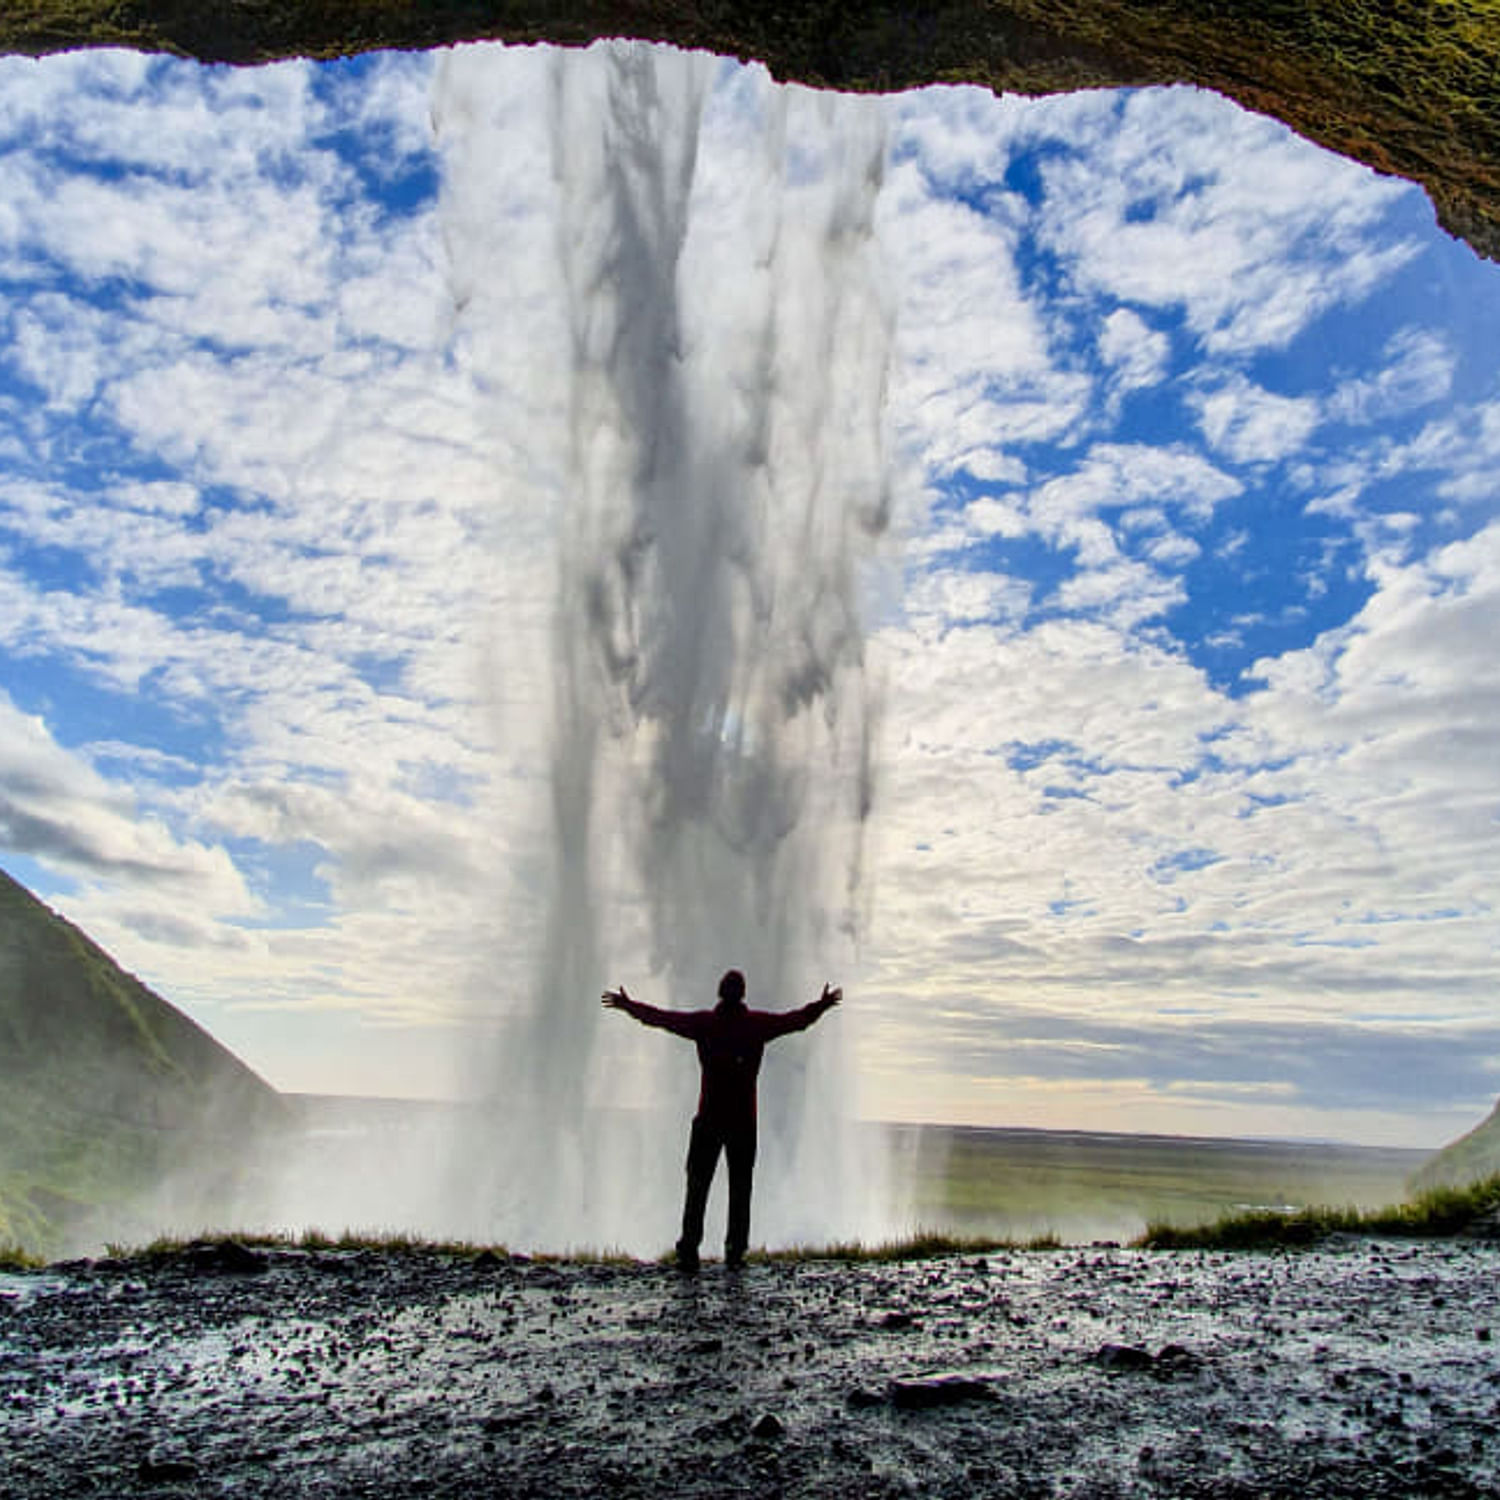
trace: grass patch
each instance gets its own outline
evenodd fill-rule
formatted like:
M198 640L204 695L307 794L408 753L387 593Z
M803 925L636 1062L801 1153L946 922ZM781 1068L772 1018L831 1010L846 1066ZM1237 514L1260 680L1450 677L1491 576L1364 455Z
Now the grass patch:
M1261 1210L1229 1214L1197 1227L1153 1223L1130 1246L1139 1249L1263 1250L1308 1248L1337 1233L1417 1239L1449 1237L1466 1231L1479 1219L1500 1209L1499 1174L1464 1188L1440 1187L1422 1193L1409 1202L1381 1208L1316 1206L1291 1211ZM650 1263L619 1249L590 1249L514 1254L505 1247L460 1240L432 1240L401 1232L379 1233L348 1230L336 1235L314 1229L300 1232L235 1234L213 1230L190 1238L165 1235L142 1245L109 1244L108 1255L123 1260L167 1260L196 1248L234 1243L256 1250L337 1253L364 1252L470 1260L487 1253L500 1259L540 1265L637 1266ZM924 1228L904 1237L876 1243L852 1241L751 1250L747 1262L769 1266L831 1261L847 1264L890 1264L947 1257L1055 1251L1067 1243L1053 1231L1022 1238L955 1234ZM45 1263L22 1248L0 1241L0 1270L34 1270ZM654 1263L669 1266L675 1257L668 1251Z
M920 1228L912 1234L898 1239L870 1244L861 1241L839 1242L824 1246L806 1245L750 1252L746 1260L760 1264L781 1264L828 1260L854 1264L873 1263L894 1263L951 1256L976 1255L1006 1251L1036 1251L1062 1248L1057 1236L1049 1233L1022 1239L957 1235Z
M487 1250L504 1259L510 1253L502 1246L486 1246L459 1240L434 1240L402 1232L374 1232L346 1230L336 1236L315 1228L299 1232L258 1232L245 1234L214 1230L187 1237L172 1235L157 1237L144 1244L134 1245L111 1242L105 1246L108 1255L117 1259L161 1259L177 1256L192 1248L236 1243L255 1250L290 1250L331 1253L365 1251L399 1255L440 1255L469 1259Z
M192 1236L161 1236L141 1245L109 1243L105 1253L119 1260L159 1260L179 1257L189 1250L234 1243L259 1252L294 1251L331 1254L365 1252L398 1256L415 1256L470 1260L486 1254L499 1259L539 1265L638 1265L641 1259L617 1248L580 1248L557 1252L513 1252L501 1244L486 1244L465 1240L432 1239L400 1231L346 1230L336 1235L315 1228L297 1232L253 1232L205 1231Z
M346 1231L337 1235L314 1229L295 1233L235 1233L211 1230L189 1237L163 1235L143 1244L108 1243L106 1253L113 1259L144 1261L172 1259L192 1250L232 1243L258 1251L287 1250L332 1253L364 1252L472 1259L487 1252L501 1259L540 1265L596 1265L628 1267L651 1263L618 1248L576 1248L558 1252L513 1253L504 1245L484 1245L467 1241L426 1239L401 1232L381 1233ZM954 1235L924 1228L900 1239L870 1244L859 1241L753 1250L746 1256L750 1263L769 1265L829 1260L851 1263L893 1263L950 1256L975 1255L1008 1251L1043 1251L1063 1248L1063 1242L1051 1232L1023 1239ZM653 1263L672 1265L676 1256L669 1250ZM27 1256L25 1264L35 1266L43 1263Z
M1193 1229L1155 1223L1135 1243L1137 1247L1156 1249L1246 1249L1307 1247L1338 1233L1405 1238L1441 1238L1461 1233L1477 1220L1500 1207L1500 1174L1466 1187L1438 1187L1422 1193L1409 1202L1378 1209L1310 1207L1289 1213L1265 1211L1229 1215Z
M29 1252L20 1246L9 1242L0 1242L0 1271L28 1271L41 1269L45 1263L43 1259Z

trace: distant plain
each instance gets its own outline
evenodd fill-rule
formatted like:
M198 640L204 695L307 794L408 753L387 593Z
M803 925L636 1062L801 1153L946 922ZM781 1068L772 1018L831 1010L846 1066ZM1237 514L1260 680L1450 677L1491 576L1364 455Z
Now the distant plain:
M1428 1150L1372 1147L1328 1142L1202 1138L1033 1129L871 1124L866 1128L886 1138L898 1202L910 1228L954 1236L1024 1241L1050 1235L1065 1243L1133 1239L1154 1223L1188 1228L1248 1210L1291 1211L1312 1206L1379 1208L1406 1200L1409 1178L1433 1154ZM347 1153L349 1173L371 1154L389 1161L402 1155L401 1137L429 1131L448 1112L462 1119L465 1106L305 1095L292 1097L307 1136L317 1139L326 1161ZM662 1150L675 1157L686 1144L686 1124L662 1123ZM318 1227L333 1233L352 1226L324 1224ZM662 1230L662 1249L671 1241L670 1225Z
M912 1159L916 1215L921 1222L952 1233L1022 1239L1051 1233L1067 1244L1095 1238L1133 1239L1151 1222L1184 1227L1210 1222L1227 1214L1264 1209L1288 1212L1312 1206L1375 1208L1404 1200L1409 1177L1432 1153L1332 1143L925 1126L892 1128L898 1160Z

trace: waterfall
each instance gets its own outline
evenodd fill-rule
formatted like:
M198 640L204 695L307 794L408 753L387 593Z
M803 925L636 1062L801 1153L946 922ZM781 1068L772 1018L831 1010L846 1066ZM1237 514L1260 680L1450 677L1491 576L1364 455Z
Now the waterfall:
M434 108L449 165L444 228L463 340L489 374L504 430L497 501L521 528L549 516L550 623L529 635L497 627L496 678L535 669L506 652L544 652L551 703L539 737L548 770L533 829L543 854L530 896L545 906L536 971L515 1001L488 1069L496 1119L476 1193L492 1236L519 1246L663 1249L675 1236L696 1066L689 1043L600 1011L600 990L623 982L635 997L673 1008L707 1008L724 968L746 971L751 1006L779 1010L814 1000L825 980L850 985L848 1003L809 1032L772 1044L763 1067L753 1243L820 1241L892 1232L878 1155L853 1124L858 942L865 914L864 837L874 798L877 691L866 673L861 596L891 509L882 427L892 321L871 226L887 150L880 102L815 95L711 58L631 43L576 52L462 51L444 63ZM526 148L494 146L502 129L526 133ZM515 226L541 219L547 228L528 241ZM709 1244L723 1226L711 1202Z

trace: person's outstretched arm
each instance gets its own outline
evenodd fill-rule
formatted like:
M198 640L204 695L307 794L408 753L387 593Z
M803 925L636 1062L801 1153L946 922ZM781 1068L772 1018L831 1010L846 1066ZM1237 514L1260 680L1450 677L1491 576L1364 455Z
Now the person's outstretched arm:
M696 1039L700 1013L665 1010L642 1003L629 997L624 987L620 986L617 990L603 992L602 1003L605 1008L622 1011L645 1025L660 1028L690 1039Z
M842 999L842 989L825 984L819 999L800 1008L785 1012L772 1013L768 1018L771 1023L768 1039L808 1028L829 1010L840 1004Z

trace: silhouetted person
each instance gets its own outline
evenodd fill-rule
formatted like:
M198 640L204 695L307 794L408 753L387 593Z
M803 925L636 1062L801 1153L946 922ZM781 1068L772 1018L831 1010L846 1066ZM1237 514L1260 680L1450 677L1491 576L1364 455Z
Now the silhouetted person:
M712 1010L680 1011L659 1009L631 999L623 988L603 994L603 1006L625 1012L647 1026L660 1027L695 1042L701 1067L700 1098L692 1125L686 1166L687 1184L681 1236L676 1247L678 1267L690 1271L698 1268L706 1201L721 1149L728 1160L729 1202L724 1262L731 1269L741 1266L748 1242L751 1192L756 1146L756 1080L765 1045L778 1037L805 1029L842 1000L842 991L825 985L821 998L799 1009L783 1012L752 1011L745 1006L745 978L738 969L725 972L718 986L719 1003Z

